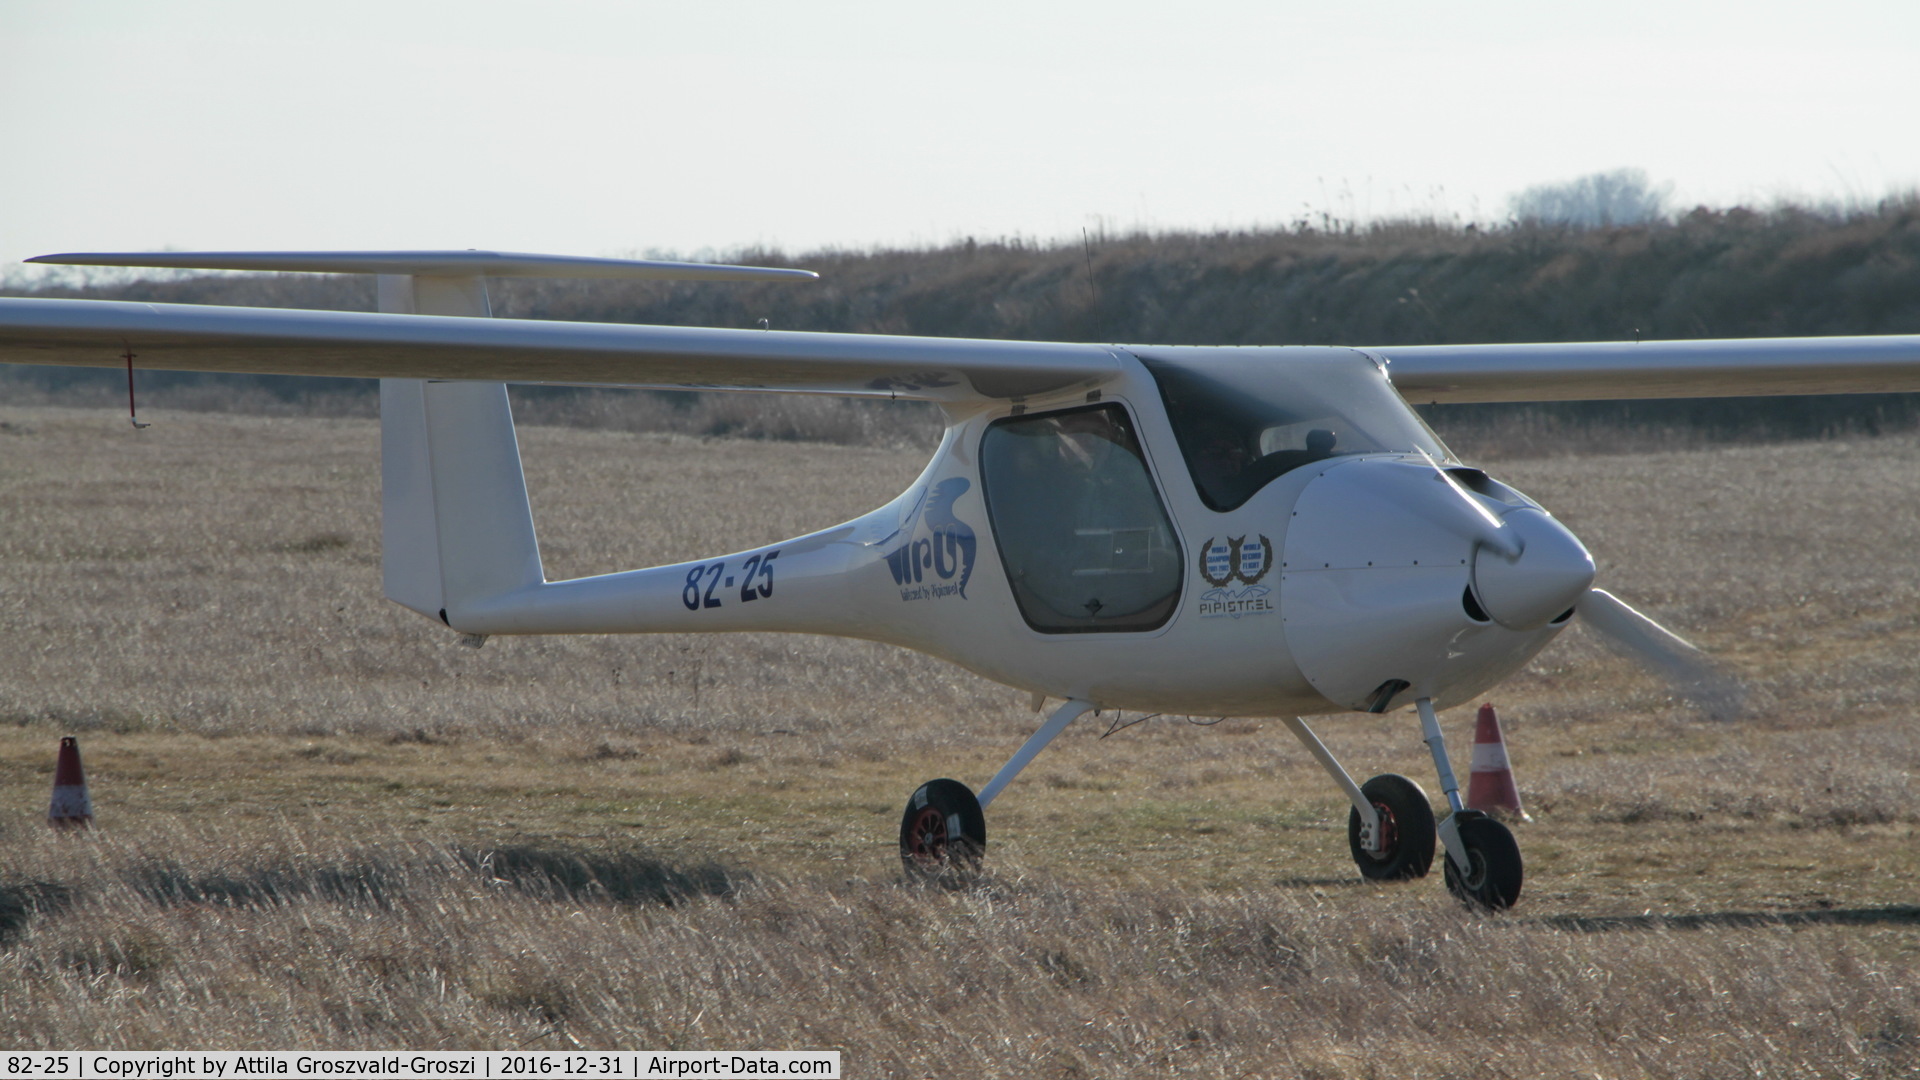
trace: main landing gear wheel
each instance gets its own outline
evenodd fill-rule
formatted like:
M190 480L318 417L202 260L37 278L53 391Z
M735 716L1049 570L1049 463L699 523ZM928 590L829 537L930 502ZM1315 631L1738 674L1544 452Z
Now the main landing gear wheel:
M900 851L903 864L910 877L932 878L953 870L970 871L978 868L986 846L984 816L977 798L966 785L952 779L937 779L920 786L908 801L900 829Z
M1474 811L1460 811L1455 813L1459 837L1468 859L1468 871L1463 875L1450 858L1446 859L1444 874L1448 890L1470 905L1499 910L1510 908L1519 898L1523 880L1523 865L1517 844L1508 828L1496 820Z
M1363 876L1376 880L1403 880L1425 876L1429 871L1436 847L1435 819L1425 792L1412 779L1396 774L1384 774L1372 778L1361 786L1361 792L1380 815L1383 840L1377 851L1369 850L1362 837L1363 824L1358 809L1350 809L1348 833L1353 858Z

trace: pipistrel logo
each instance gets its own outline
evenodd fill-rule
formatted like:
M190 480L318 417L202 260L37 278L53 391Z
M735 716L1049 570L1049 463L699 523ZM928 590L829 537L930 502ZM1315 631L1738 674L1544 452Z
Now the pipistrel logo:
M1210 538L1202 546L1198 569L1201 576L1212 587L1199 596L1199 615L1204 618L1229 617L1237 620L1243 616L1271 613L1274 609L1270 587L1258 584L1271 569L1273 560L1271 541L1262 534L1255 539L1244 537L1228 538L1222 543ZM1237 579L1242 587L1232 588Z

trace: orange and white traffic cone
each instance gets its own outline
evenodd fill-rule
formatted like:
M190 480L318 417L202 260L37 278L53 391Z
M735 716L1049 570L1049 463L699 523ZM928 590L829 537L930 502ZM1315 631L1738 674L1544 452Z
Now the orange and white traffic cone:
M1497 715L1492 704L1483 704L1478 712L1469 783L1465 803L1468 808L1531 821L1522 806L1513 775Z
M52 798L48 815L49 824L55 828L89 828L92 822L91 804L76 740L72 735L61 739L56 768Z

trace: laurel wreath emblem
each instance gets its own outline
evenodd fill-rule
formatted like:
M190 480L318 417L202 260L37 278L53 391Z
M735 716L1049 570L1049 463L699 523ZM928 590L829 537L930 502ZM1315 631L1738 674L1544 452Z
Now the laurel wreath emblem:
M1261 562L1259 570L1251 575L1244 573L1242 550L1247 538L1243 536L1236 538L1229 537L1226 542L1228 549L1228 573L1217 577L1211 572L1208 565L1215 548L1214 538L1210 537L1201 547L1199 562L1199 571L1203 579L1216 588L1226 587L1236 579L1249 586L1260 580L1270 571L1274 557L1272 543L1265 535L1259 535Z

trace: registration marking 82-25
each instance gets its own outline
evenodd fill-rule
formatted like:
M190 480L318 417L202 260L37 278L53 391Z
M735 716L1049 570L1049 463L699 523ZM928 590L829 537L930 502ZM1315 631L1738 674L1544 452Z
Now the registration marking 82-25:
M738 600L743 603L770 597L773 590L773 562L780 552L777 548L749 556L736 574L727 574L727 560L695 564L688 571L682 593L682 604L691 611L722 607L727 593L718 591L724 587L730 590L738 583Z

